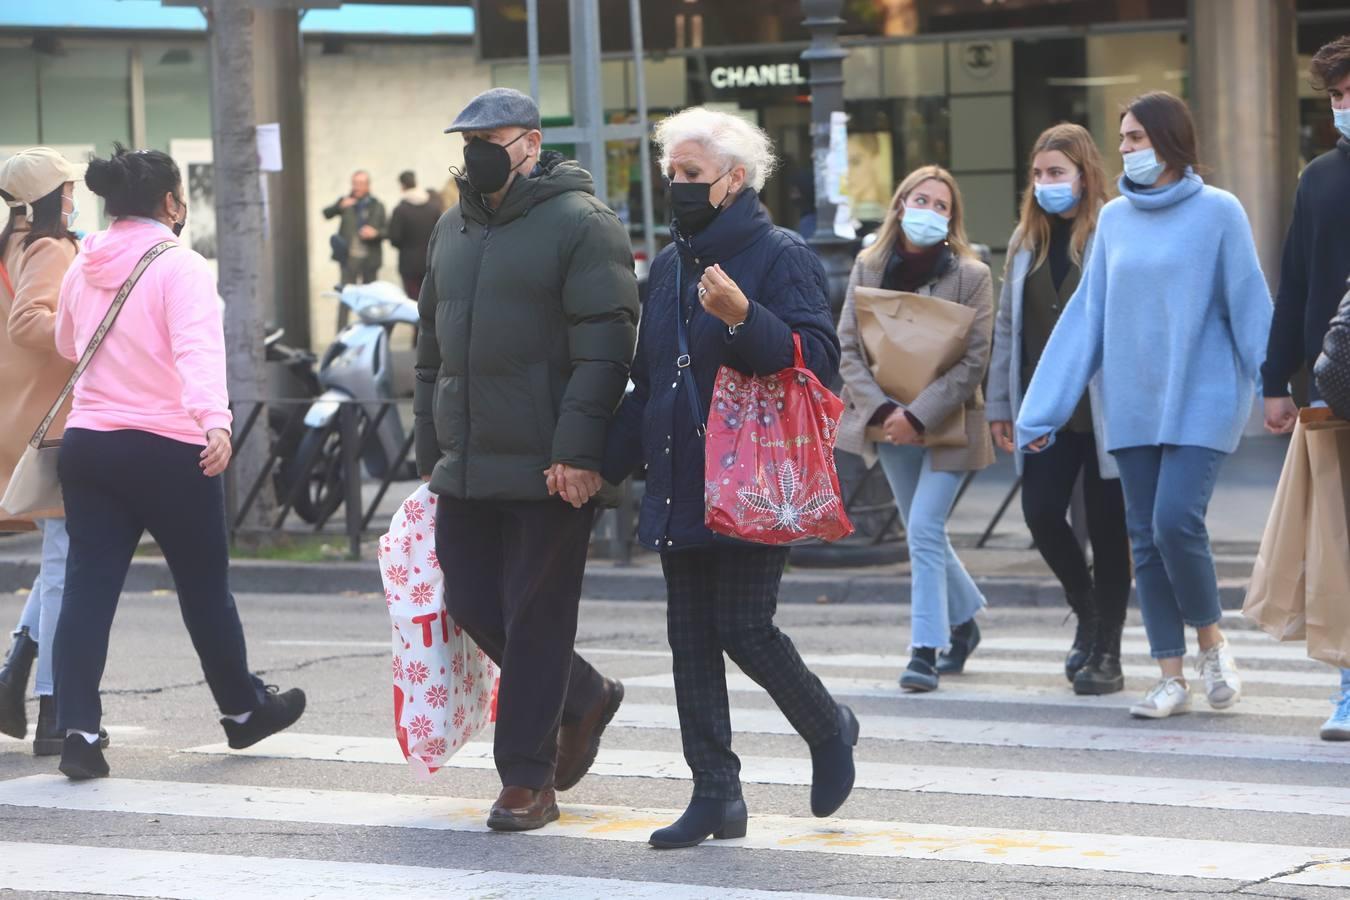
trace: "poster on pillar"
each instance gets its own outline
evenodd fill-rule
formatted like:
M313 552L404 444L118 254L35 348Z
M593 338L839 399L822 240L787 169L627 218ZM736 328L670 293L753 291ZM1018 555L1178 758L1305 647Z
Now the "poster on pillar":
M100 199L85 185L84 176L89 160L94 154L96 147L92 144L54 144L49 146L56 151L76 169L77 177L74 186L73 198L76 204L77 214L72 229L81 238L87 233L98 230L104 226ZM0 144L0 163L31 145L14 145Z
M207 139L173 139L170 143L170 154L179 167L184 186L188 211L186 223L181 235L181 242L205 257L214 274L217 270L215 195L212 140Z

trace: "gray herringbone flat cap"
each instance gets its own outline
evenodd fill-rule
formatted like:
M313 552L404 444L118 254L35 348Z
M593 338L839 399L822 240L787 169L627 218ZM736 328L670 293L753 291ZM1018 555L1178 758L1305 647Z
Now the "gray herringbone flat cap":
M537 130L541 127L539 108L527 94L508 88L493 88L478 95L465 107L445 133L487 130L511 126Z

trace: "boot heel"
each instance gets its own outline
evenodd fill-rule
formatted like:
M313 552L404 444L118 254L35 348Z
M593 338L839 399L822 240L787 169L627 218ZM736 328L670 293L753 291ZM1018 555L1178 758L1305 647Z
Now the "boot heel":
M746 836L748 827L748 819L741 819L739 820L726 822L720 829L714 832L713 838L719 840L724 840L744 838Z

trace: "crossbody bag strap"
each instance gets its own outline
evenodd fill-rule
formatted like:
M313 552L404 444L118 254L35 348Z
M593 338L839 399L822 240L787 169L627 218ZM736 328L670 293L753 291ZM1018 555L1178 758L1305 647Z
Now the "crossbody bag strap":
M9 272L4 264L3 260L0 260L0 277L12 298L14 298L15 293Z
M37 429L29 443L35 449L40 447L63 405L73 391L75 384L87 368L120 312L130 294L150 264L163 253L179 244L175 241L164 241L152 247L143 255L117 293L52 407Z
M678 356L676 364L689 399L690 407L697 434L703 438L706 434L706 418L702 410L697 386L692 369L692 360L689 347L688 327L684 315L682 269L681 253L678 248L675 254L676 303L675 308L677 320Z

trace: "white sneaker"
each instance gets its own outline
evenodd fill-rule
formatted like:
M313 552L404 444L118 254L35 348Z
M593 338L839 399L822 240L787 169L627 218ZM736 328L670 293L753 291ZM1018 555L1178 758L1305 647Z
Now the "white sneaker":
M1210 707L1220 710L1230 708L1241 699L1241 681L1234 658L1225 639L1218 644L1200 653L1196 663L1197 671L1205 683L1206 694Z
M1147 693L1143 699L1130 707L1131 716L1158 719L1190 712L1190 692L1188 684L1181 677L1171 677L1159 680Z

